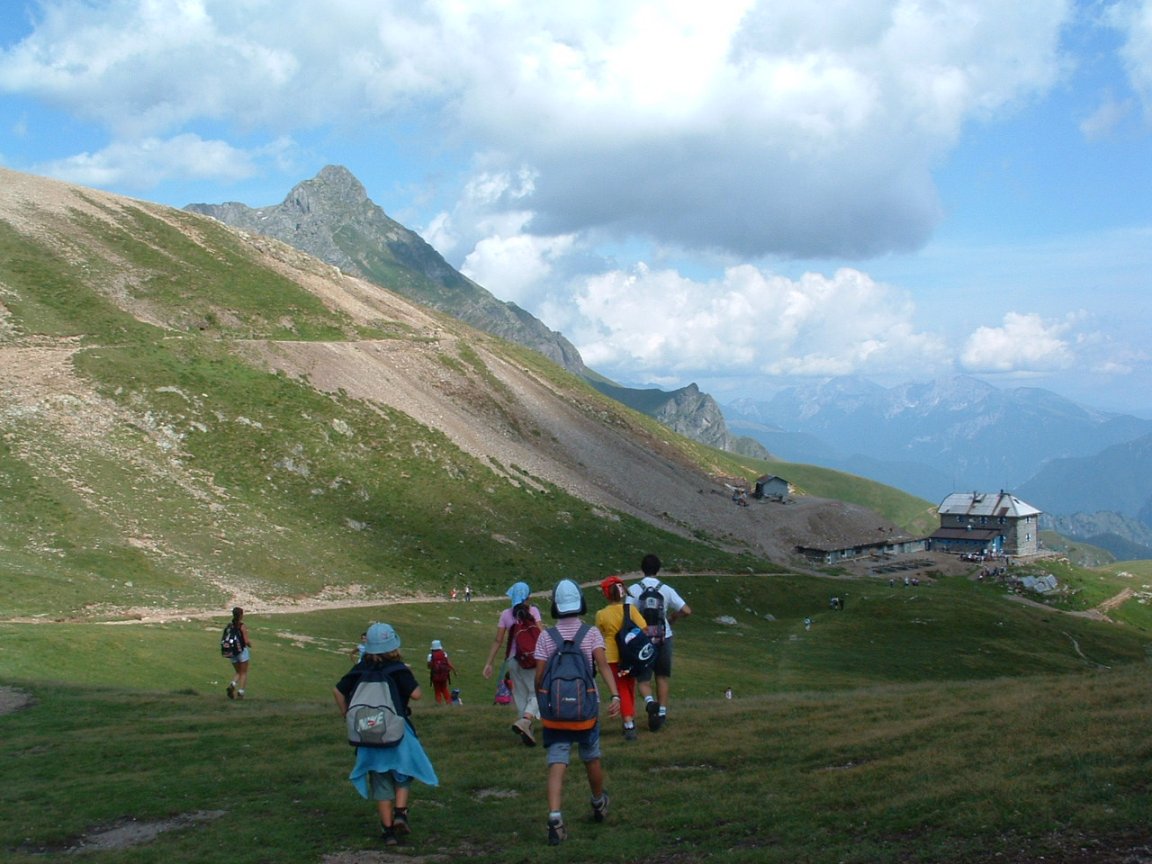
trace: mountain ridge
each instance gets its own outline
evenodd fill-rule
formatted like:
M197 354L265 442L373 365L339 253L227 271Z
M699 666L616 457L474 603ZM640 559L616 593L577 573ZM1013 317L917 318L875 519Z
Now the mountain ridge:
M415 232L397 222L369 198L366 188L345 166L328 165L314 177L294 185L280 204L253 208L237 202L189 204L183 209L211 217L244 231L274 237L331 264L457 318L484 331L535 350L629 406L650 405L644 411L676 431L708 445L764 458L769 455L751 440L737 442L729 432L717 402L693 385L673 391L641 391L637 395L588 369L575 345L516 304L503 300L459 272ZM665 394L655 405L649 397L651 393Z

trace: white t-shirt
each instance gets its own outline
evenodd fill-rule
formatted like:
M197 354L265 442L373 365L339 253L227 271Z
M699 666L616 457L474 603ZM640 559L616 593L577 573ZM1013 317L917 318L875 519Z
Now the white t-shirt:
M679 611L687 604L675 589L655 577L645 577L628 587L628 594L637 600L646 587L657 587L664 598L665 608L665 639L671 638L673 634L668 618L668 614Z

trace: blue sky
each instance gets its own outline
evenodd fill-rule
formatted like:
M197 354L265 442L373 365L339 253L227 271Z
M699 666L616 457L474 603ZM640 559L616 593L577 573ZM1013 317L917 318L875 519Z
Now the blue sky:
M694 382L722 403L833 375L856 374L887 384L967 373L1001 386L1042 386L1094 407L1152 415L1152 0L903 0L660 2L435 2L364 0L13 0L0 13L0 165L175 206L196 202L272 205L327 164L344 164L363 182L372 198L499 298L515 301L573 340L591 367L627 385L672 388Z

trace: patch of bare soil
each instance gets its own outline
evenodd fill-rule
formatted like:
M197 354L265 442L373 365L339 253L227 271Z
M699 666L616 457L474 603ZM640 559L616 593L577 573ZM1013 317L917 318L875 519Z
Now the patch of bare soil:
M10 687L0 687L0 716L18 711L31 705L33 700L30 695L20 690Z
M134 819L124 819L112 825L95 829L83 835L63 852L74 854L125 849L151 842L160 834L193 826L225 816L225 811L193 811L192 812L164 820L141 822Z

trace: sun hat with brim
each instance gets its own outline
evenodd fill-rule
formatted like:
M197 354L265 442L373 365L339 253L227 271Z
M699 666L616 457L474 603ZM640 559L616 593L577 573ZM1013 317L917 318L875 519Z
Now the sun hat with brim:
M399 649L401 644L399 637L391 626L385 623L375 623L368 629L365 645L365 652L369 654L386 654Z

